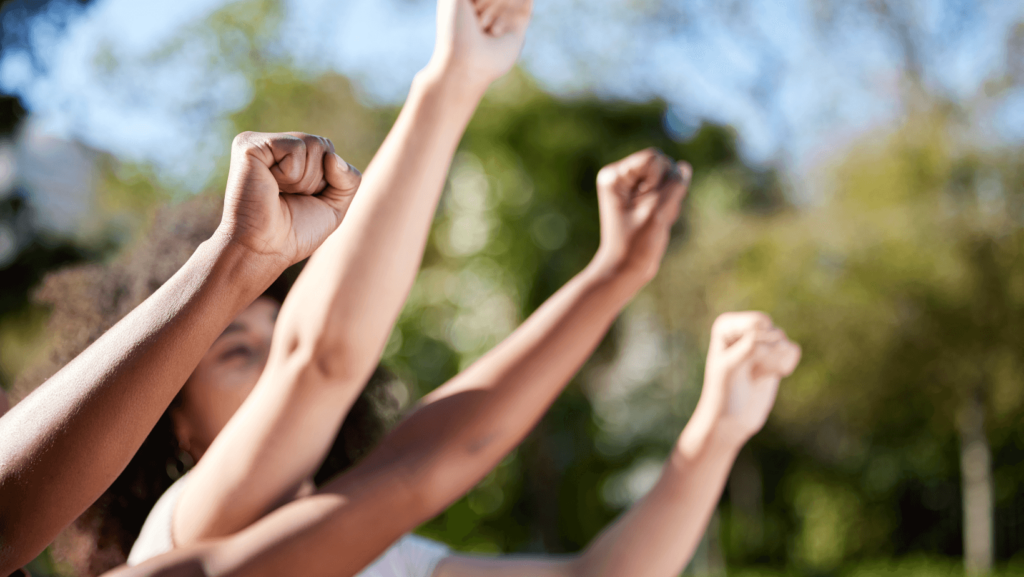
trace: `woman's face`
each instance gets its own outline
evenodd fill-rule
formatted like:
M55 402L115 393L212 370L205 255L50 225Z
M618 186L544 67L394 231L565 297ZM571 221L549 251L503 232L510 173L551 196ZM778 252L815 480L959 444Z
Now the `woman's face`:
M180 444L197 461L255 386L266 364L275 322L280 307L276 301L262 296L238 315L208 350L182 389L181 404L171 412L175 431Z

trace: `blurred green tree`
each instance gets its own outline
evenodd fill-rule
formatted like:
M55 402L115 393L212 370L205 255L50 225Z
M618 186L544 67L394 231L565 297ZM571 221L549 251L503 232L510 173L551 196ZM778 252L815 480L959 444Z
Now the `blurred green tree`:
M667 266L657 293L674 331L707 325L712 315L729 309L754 308L768 311L806 349L800 370L784 385L767 433L753 443L752 451L767 469L785 446L787 468L764 474L764 490L779 497L768 514L786 521L792 535L785 556L811 571L832 571L851 559L922 552L973 556L980 571L998 553L1005 559L1022 546L1015 525L1019 507L1014 488L997 486L996 478L1014 485L1021 408L1024 287L1018 260L1024 249L1021 221L1021 164L1015 151L986 150L964 145L954 108L937 106L912 115L896 130L867 136L832 166L819 184L828 192L816 205L782 211L771 216L743 214L718 204L726 195L695 189L694 238ZM995 551L993 505L1008 520L1003 551ZM733 511L734 530L742 532L742 511ZM753 552L733 552L748 561ZM674 278L690 279L686 285L670 282ZM733 509L744 500L732 494Z
M10 190L0 190L0 229L4 247L0 258L0 344L0 395L13 383L14 377L23 366L22 362L41 326L41 311L29 307L29 292L49 270L88 258L95 258L101 251L95 246L84 246L75 239L55 238L38 230L34 223L37 210L27 200L33 192L16 180ZM0 141L4 146L4 155L10 157L12 148L9 143L17 137L27 113L17 96L0 94ZM0 49L4 49L21 40L26 30L5 30L0 33ZM22 3L6 0L0 0L0 16L21 3L20 10L26 8ZM38 2L34 9L44 8L46 2ZM5 158L6 162L13 163L13 159Z

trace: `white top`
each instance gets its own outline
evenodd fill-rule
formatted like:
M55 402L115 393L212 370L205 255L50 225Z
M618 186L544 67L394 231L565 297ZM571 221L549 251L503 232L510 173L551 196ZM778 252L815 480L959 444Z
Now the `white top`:
M443 545L415 535L406 535L400 539L371 564L356 576L359 577L430 577L439 561L449 555L449 550ZM171 534L172 515L188 474L186 474L172 485L160 498L147 517L139 535L128 556L127 565L136 565L173 549Z

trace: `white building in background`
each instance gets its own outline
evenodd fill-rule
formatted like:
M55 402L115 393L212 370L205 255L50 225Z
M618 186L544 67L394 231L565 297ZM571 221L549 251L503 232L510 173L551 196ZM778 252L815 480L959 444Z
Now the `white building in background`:
M95 207L96 177L96 153L82 145L47 134L33 117L28 117L12 141L0 142L0 199L7 199L16 194L21 196L30 210L16 218L0 220L0 269L8 264L29 241L39 236L52 239L77 236L86 228Z

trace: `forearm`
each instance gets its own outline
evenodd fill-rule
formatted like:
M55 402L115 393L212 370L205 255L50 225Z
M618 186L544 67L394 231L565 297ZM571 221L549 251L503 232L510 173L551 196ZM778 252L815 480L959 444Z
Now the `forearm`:
M282 311L279 321L284 342L313 347L327 370L362 382L372 371L417 274L433 217L441 194L452 157L483 91L461 87L458 77L426 69L417 75L406 103L395 124L365 172L361 187L342 225L312 257Z
M597 577L627 575L639 577L667 577L678 575L686 566L703 536L718 501L739 448L735 443L717 440L696 417L691 421L664 467L661 477L650 492L590 544L582 555L576 559L571 574L575 577Z
M0 549L0 574L5 574L39 553L62 528L75 518L105 490L126 465L215 338L219 335L235 315L266 289L280 271L278 265L256 260L218 236L202 245L187 263L160 289L71 362L0 419Z
M388 469L411 482L420 509L413 513L423 518L407 520L411 527L438 512L474 485L526 435L595 348L621 309L635 293L636 283L592 265L567 283L502 343L452 380L425 397L420 408L403 420L359 468L364 471Z
M405 107L367 170L343 223L312 257L284 303L275 329L273 349L265 373L248 399L217 438L191 476L175 514L175 541L179 546L235 532L256 521L293 492L299 481L312 475L329 448L344 417L373 370L417 272L433 216L458 141L479 97L452 83L451 78L426 72L417 76Z

